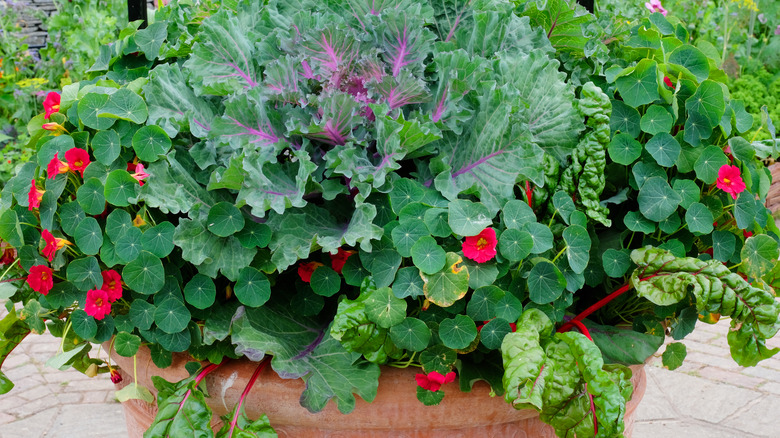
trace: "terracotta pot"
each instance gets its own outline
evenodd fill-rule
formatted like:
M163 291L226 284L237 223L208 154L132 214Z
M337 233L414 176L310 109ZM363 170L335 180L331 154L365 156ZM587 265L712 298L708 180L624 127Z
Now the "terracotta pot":
M321 413L314 414L299 405L299 398L304 388L304 381L281 379L267 366L244 402L249 418L257 418L266 413L281 438L467 438L474 437L495 438L555 438L553 428L540 421L534 410L515 410L500 397L490 397L488 384L479 381L470 394L459 391L456 383L444 386L446 395L440 406L424 407L416 398L415 369L383 368L379 383L378 393L374 402L368 403L358 398L354 411L347 415L341 414L331 401ZM237 402L257 364L246 360L228 362L213 372L204 380L210 397L208 401L215 414L214 430L222 426L217 417L226 414ZM142 348L137 357L138 381L157 395L150 378L155 374L169 381L177 381L188 377L183 365L188 361L185 354L174 355L173 365L165 370L154 366L148 349ZM129 438L140 438L151 423L156 413L156 406L137 400L123 402ZM627 438L631 436L634 412L645 391L647 381L643 365L631 366L633 373L634 395L628 404L625 418ZM120 368L123 379L118 389L132 382L133 360L112 353L112 357Z

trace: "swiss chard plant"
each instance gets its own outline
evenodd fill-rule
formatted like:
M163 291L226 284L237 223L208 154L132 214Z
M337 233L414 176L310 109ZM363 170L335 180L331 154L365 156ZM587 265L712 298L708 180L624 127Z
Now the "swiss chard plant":
M751 365L777 352L764 343L778 331L778 230L763 204L771 180L754 145L738 135L750 128L742 102L732 99L711 56L689 44L684 25L656 14L628 29L598 20L564 1L513 3L497 1L286 2L173 4L161 10L153 23L102 49L91 79L64 87L57 105L29 122L38 156L7 184L0 199L0 237L17 256L4 259L13 287L0 290L9 301L1 353L7 355L26 333L48 330L68 341L52 363L84 370L110 370L112 366L90 356L91 344L111 341L116 354L128 357L147 347L157 367L169 366L175 351L209 365L181 383L157 381L159 414L148 435L188 434L206 427L212 415L199 382L223 361L242 358L267 364L282 377L307 381L301 404L317 413L332 399L344 414L354 409L356 397L373 401L383 366L415 367L418 399L426 405L438 404L455 375L463 392L482 379L516 408L533 408L561 435L621 437L626 400L631 396L629 364L640 364L661 346L665 331L680 340L701 320L713 323L720 315L732 318L731 351L738 364ZM217 436L269 436L267 420L250 421L238 405ZM148 390L133 384L122 390L122 398L151 398ZM665 362L672 369L681 361L680 346L673 344Z

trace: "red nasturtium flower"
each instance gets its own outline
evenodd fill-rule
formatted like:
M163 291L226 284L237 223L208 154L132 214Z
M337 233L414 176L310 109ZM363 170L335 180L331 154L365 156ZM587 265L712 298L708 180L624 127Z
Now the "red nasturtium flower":
M427 374L416 374L415 379L418 385L424 389L431 391L438 391L442 385L453 382L455 379L455 372L451 371L445 375L435 371Z
M663 78L664 84L673 89L675 88L674 84L671 81L667 76L664 76L664 80Z
M97 320L101 320L111 312L111 304L106 291L101 289L102 290L89 290L87 294L84 310L88 315L92 316Z
M47 174L49 179L53 179L59 174L67 173L70 169L68 163L63 161L59 160L57 152L49 163L47 167Z
M86 150L75 147L65 152L65 157L69 166L71 170L80 172L83 179L84 170L91 163L88 152Z
M110 379L112 383L117 384L121 382L123 380L121 374L116 369L112 368L110 368Z
M42 252L45 257L49 260L49 262L53 261L55 255L57 250L62 249L64 246L72 244L68 240L59 238L55 238L49 230L44 229L42 232L42 237L46 244Z
M26 281L34 291L38 292L46 296L53 287L53 274L50 267L43 265L37 265L31 267Z
M103 279L103 284L101 288L103 290L107 293L108 301L113 302L122 297L122 285L121 278L120 274L113 270L107 270L100 273Z
M746 185L742 179L740 170L737 166L729 165L723 165L719 170L716 184L718 188L731 195L734 200L737 200L738 194L746 189Z
M59 93L55 92L49 92L44 101L43 104L45 112L45 119L47 119L54 113L58 112L60 108L61 97Z
M29 202L28 210L32 211L34 208L39 208L44 194L46 190L40 190L37 186L34 178L31 182L31 187L30 191L28 195L28 204Z
M479 263L483 263L488 261L495 257L496 253L497 240L495 230L489 227L481 231L478 235L466 237L462 247L464 256Z
M64 133L67 133L67 131L64 126L63 126L58 123L52 122L48 122L50 123L45 123L42 125L42 129L46 130L51 131L54 136L58 136Z
M139 163L134 166L134 173L130 175L137 180L140 184L141 186L145 185L143 180L150 176L149 174L145 172L145 169L143 164Z
M311 277L313 273L319 266L323 266L322 263L312 261L307 263L300 264L298 267L298 274L302 281L309 283L311 281Z
M337 273L341 274L343 268L348 259L352 255L356 252L352 250L344 250L343 248L339 248L337 254L330 254L331 261L332 263L332 267Z

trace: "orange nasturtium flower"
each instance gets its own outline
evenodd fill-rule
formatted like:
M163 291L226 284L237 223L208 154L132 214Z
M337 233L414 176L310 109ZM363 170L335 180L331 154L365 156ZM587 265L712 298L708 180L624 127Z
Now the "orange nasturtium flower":
M65 129L65 127L55 122L48 122L50 123L45 123L42 125L42 129L46 130L51 131L54 136L58 136L64 133L65 133L69 132Z

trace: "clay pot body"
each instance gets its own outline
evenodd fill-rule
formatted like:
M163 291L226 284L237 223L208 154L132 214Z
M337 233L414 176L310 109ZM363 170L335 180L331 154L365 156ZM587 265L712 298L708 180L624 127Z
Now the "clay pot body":
M422 405L416 398L415 369L401 369L386 367L382 369L377 396L371 404L357 398L355 410L347 415L339 413L334 402L330 402L322 412L315 414L300 406L299 399L305 385L301 379L288 380L279 378L268 366L260 375L244 404L248 417L254 419L265 413L281 438L556 438L553 429L540 421L537 413L532 410L515 410L500 397L490 397L488 384L479 381L470 393L461 393L456 383L443 386L446 395L441 405L428 407ZM207 384L208 402L214 413L214 430L222 426L218 417L230 411L237 402L258 363L246 360L228 362L210 374L200 385ZM188 377L183 365L187 362L187 355L175 354L172 367L160 369L153 364L148 349L142 348L137 357L138 381L157 395L150 378L155 374L172 382ZM141 438L156 414L156 405L136 400L123 402L129 438ZM627 405L625 420L627 438L631 435L634 412L645 391L647 381L643 365L631 366L633 373L634 395ZM133 359L118 356L114 352L112 356L122 371L123 380L117 387L122 387L132 382Z

